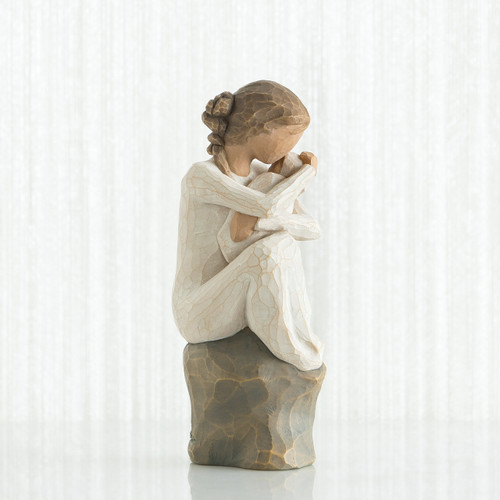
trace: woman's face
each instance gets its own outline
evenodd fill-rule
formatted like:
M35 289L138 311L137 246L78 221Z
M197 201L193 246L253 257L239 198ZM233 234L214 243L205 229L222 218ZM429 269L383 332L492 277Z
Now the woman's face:
M293 149L303 134L303 132L297 133L292 133L290 127L282 126L284 127L274 128L271 134L267 134L263 133L253 137L248 140L248 145L252 148L254 157L263 163L270 164L280 159Z

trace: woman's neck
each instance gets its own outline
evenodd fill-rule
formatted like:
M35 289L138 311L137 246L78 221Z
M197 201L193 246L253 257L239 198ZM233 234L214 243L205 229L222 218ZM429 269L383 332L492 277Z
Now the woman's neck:
M226 155L228 162L231 171L237 175L247 177L250 173L250 166L253 159L253 156L249 150L241 145L226 145L224 149L225 149Z

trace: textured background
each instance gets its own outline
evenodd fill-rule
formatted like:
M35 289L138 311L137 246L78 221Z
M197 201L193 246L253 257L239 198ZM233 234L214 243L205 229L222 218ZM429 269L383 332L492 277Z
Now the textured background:
M181 362L183 342L173 323L170 300L174 274L180 179L193 161L206 159L207 133L200 117L208 98L261 78L277 80L297 93L309 109L313 122L296 149L314 151L320 159L319 176L304 196L306 204L322 225L323 238L302 245L316 332L326 341L327 379L319 399L318 426L336 419L496 419L500 418L500 5L497 1L416 0L350 1L81 0L0 0L0 421L140 420L189 420L189 409Z

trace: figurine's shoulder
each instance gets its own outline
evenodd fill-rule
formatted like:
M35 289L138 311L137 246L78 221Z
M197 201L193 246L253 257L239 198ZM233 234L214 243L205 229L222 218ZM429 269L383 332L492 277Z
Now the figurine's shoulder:
M189 169L187 173L199 170L219 170L216 165L212 157L210 159L198 161L193 163L192 164Z
M187 171L184 176L186 180L205 176L208 172L216 174L220 172L220 171L212 159L204 160L193 163Z
M199 161L192 164L186 173L184 177L188 179L195 177L203 176L210 173L223 177L225 176L216 165L214 159L210 158L211 159ZM250 180L254 178L263 173L268 172L268 165L263 163L258 160L254 159L251 164L251 172L249 176Z

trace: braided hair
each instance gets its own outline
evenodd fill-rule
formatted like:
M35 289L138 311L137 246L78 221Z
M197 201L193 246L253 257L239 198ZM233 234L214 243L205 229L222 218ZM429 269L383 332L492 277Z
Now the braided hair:
M216 164L222 172L231 177L231 171L227 159L224 147L224 137L228 124L227 118L230 114L234 103L234 97L231 92L226 91L219 94L208 102L202 116L203 123L212 131L208 137L210 144L207 148L207 152L214 157Z

